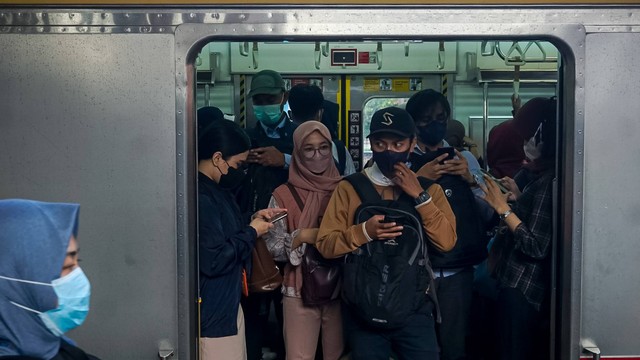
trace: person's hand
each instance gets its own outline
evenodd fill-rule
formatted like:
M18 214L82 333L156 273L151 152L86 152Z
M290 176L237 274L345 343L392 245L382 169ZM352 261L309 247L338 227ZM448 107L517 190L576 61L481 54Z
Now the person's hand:
M252 149L249 152L247 159L247 163L254 163L259 164L263 166L276 167L284 168L285 162L285 158L283 153L273 146L268 147L264 147Z
M301 229L296 235L293 239L291 250L296 249L304 243L311 244L315 244L319 229L317 228L307 228L305 229Z
M271 218L276 215L282 212L286 212L287 210L288 209L280 208L269 208L267 209L263 209L258 211L252 215L251 219L261 218L265 221L270 221Z
M402 163L398 163L394 165L394 176L392 180L395 184L399 186L403 191L413 198L417 198L420 193L424 191L418 180L417 175L413 171L408 168L406 164Z
M511 195L508 200L511 201L515 201L521 194L521 192L518 187L514 180L511 178L506 176L500 179L499 180L500 184L504 186L511 194Z
M273 224L265 220L265 219L261 217L257 217L253 219L249 225L254 228L256 232L258 237L265 235L273 226Z
M425 164L418 172L422 176L427 178L433 181L437 181L444 173L441 170L446 166L439 163L447 158L448 154L442 154L433 160Z
M473 176L469 170L468 162L466 158L456 148L455 152L457 156L457 159L450 159L444 161L444 167L440 170L442 174L458 175L463 177L469 184L474 183L474 179Z
M514 115L517 113L521 106L521 100L518 94L514 93L513 95L512 93L511 99L512 107Z
M365 229L370 238L377 240L393 239L402 235L403 226L396 226L396 222L387 223L383 223L385 215L375 215L365 222Z
M484 177L486 185L480 184L479 185L485 194L484 199L498 214L502 214L511 208L510 207L507 202L508 197L512 194L510 192L503 194L499 187L493 179L485 174Z

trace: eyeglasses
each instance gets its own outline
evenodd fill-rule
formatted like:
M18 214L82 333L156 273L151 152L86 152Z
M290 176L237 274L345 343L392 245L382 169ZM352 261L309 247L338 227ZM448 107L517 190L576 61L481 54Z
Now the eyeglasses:
M310 148L312 147L302 149L302 154L305 159L313 159L317 153L322 157L328 156L331 152L331 146L327 144L323 144L325 145L322 145L318 148Z

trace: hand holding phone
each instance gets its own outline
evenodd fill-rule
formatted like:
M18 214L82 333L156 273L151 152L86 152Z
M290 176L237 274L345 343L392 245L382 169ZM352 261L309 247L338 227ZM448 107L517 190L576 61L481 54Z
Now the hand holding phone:
M435 151L437 155L435 156L437 157L441 156L443 154L447 154L448 156L444 159L440 161L440 164L444 164L444 161L454 159L456 154L455 153L455 149L452 147L443 147L439 148Z
M282 220L288 216L288 213L285 211L278 213L271 217L269 220L270 223L274 223L280 220Z
M487 171L483 169L481 169L481 172L495 182L503 194L504 193L508 193L510 191L503 185L502 185L501 181L495 177Z

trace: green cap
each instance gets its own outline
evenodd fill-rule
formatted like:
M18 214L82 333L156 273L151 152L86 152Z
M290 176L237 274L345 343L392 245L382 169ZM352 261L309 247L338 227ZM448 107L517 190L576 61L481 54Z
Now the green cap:
M248 95L250 97L261 94L275 95L286 91L284 81L279 73L275 71L271 70L264 70L255 74L252 79L251 83L251 87L250 91Z

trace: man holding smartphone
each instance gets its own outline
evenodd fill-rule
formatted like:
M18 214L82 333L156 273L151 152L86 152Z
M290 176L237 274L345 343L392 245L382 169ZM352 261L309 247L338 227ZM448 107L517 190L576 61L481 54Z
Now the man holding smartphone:
M455 247L447 253L434 249L429 249L429 255L435 274L442 317L442 321L436 329L441 348L441 360L458 360L467 358L466 341L469 330L474 274L474 267L487 258L485 222L493 215L493 210L482 199L482 190L477 186L482 177L481 168L474 156L470 152L454 150L444 139L451 112L450 106L445 96L436 91L429 89L420 91L413 95L406 104L406 109L415 121L417 132L417 144L410 158L412 169L418 174L434 181L442 187L456 218L456 231L458 239Z

